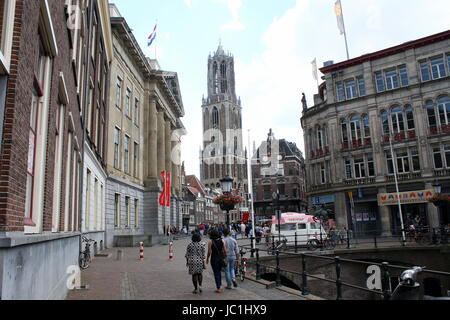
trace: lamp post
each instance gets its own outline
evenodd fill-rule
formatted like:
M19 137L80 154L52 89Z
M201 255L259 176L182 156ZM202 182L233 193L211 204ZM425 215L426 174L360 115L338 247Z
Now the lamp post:
M435 183L434 185L433 183L433 188L438 196L439 195L440 195L442 191L442 187L439 184ZM436 208L437 206L439 222L439 227L441 224L441 205L438 201L438 203L435 203Z
M233 180L234 179L229 176L226 177L220 180L221 185L222 189L224 195L230 195L231 193ZM221 204L220 206L222 210L224 210L227 212L226 221L227 228L230 228L230 222L229 211L234 209L234 205L225 204Z
M275 213L277 217L278 224L278 228L279 242L281 242L281 213L279 208L279 204L280 196L279 190L277 187L277 191L272 194L272 197L275 210Z

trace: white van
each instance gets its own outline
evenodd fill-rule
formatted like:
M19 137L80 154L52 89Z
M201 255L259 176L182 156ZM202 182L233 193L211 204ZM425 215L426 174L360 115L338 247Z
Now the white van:
M297 234L297 245L307 245L308 240L315 239L320 240L321 235L323 240L327 238L326 230L319 224L321 223L315 221L313 216L302 213L282 213L281 216L280 227L282 240L287 239L288 243L293 244L295 241L295 234ZM275 242L279 234L278 229L278 221L276 216L272 216L271 236L275 236Z

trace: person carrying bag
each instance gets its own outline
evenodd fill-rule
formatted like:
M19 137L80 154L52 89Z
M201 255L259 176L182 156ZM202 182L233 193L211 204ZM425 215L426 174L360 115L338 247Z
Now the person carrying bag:
M221 273L223 268L227 267L227 250L225 242L221 238L220 233L215 229L210 232L210 240L208 244L208 252L206 262L208 264L211 257L211 264L214 274L215 281L216 285L215 293L219 293L223 292L222 288L222 277Z

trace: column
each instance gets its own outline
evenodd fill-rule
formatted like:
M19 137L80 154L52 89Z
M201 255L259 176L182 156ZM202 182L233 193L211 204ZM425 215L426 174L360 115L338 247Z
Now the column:
M165 171L165 154L166 156L165 147L166 147L165 140L166 131L165 129L164 112L162 111L157 113L157 172L158 179L159 177L160 172Z
M380 227L381 227L382 232L381 236L390 236L392 235L391 224L391 213L390 206L379 206ZM386 193L386 188L379 188L378 193Z
M427 203L427 216L428 224L430 228L438 228L440 224L439 210L438 209L433 203ZM425 189L428 190L433 190L433 188L432 183L426 183L425 185Z
M338 192L336 193L335 194L335 209L334 207L335 213L336 223L339 228L341 228L345 227L349 228L349 219L351 222L351 212L347 213L347 207L348 209L346 198L346 193L344 192Z
M165 146L165 167L166 171L172 175L172 154L171 156L172 150L172 146L171 142L172 136L171 124L169 120L168 119L165 123L165 142L164 140Z
M158 142L157 144L158 136L158 116L156 102L155 98L152 98L149 104L148 140L147 156L148 176L146 178L155 182L157 181L159 175L158 170L158 161L157 156L158 152Z

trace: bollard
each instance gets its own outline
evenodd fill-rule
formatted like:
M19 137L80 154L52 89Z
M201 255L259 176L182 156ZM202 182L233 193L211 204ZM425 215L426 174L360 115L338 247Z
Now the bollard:
M298 245L297 232L295 232L295 253L298 253L298 248L297 247Z
M307 284L307 280L306 265L306 259L305 254L302 254L302 291L302 295L307 296L305 295L309 295Z
M389 300L391 295L390 286L390 281L389 277L390 277L388 268L388 264L387 262L383 262L382 265L382 284L383 296L384 300Z
M281 281L280 266L279 251L277 248L276 253L276 286L281 286Z
M374 238L374 245L376 249L378 248L377 245L377 237L375 233Z
M252 234L251 239L251 258L254 258L254 254L256 246L255 238Z
M259 254L259 250L257 247L256 252L256 280L261 280L262 278L260 272L260 265Z
M116 261L117 259L117 261L121 261L122 259L123 254L122 250L118 250L117 253Z
M350 233L348 229L347 230L347 249L350 249Z
M139 257L140 261L143 261L144 259L144 243L142 242L140 242L140 253Z
M337 296L337 300L342 300L342 291L341 272L340 257L335 257L336 271L336 280Z
M94 243L94 255L95 257L98 253L98 244L96 240Z
M172 261L174 257L173 247L173 243L172 240L169 244L169 260Z
M104 250L103 245L103 240L100 240L100 251L103 251Z

